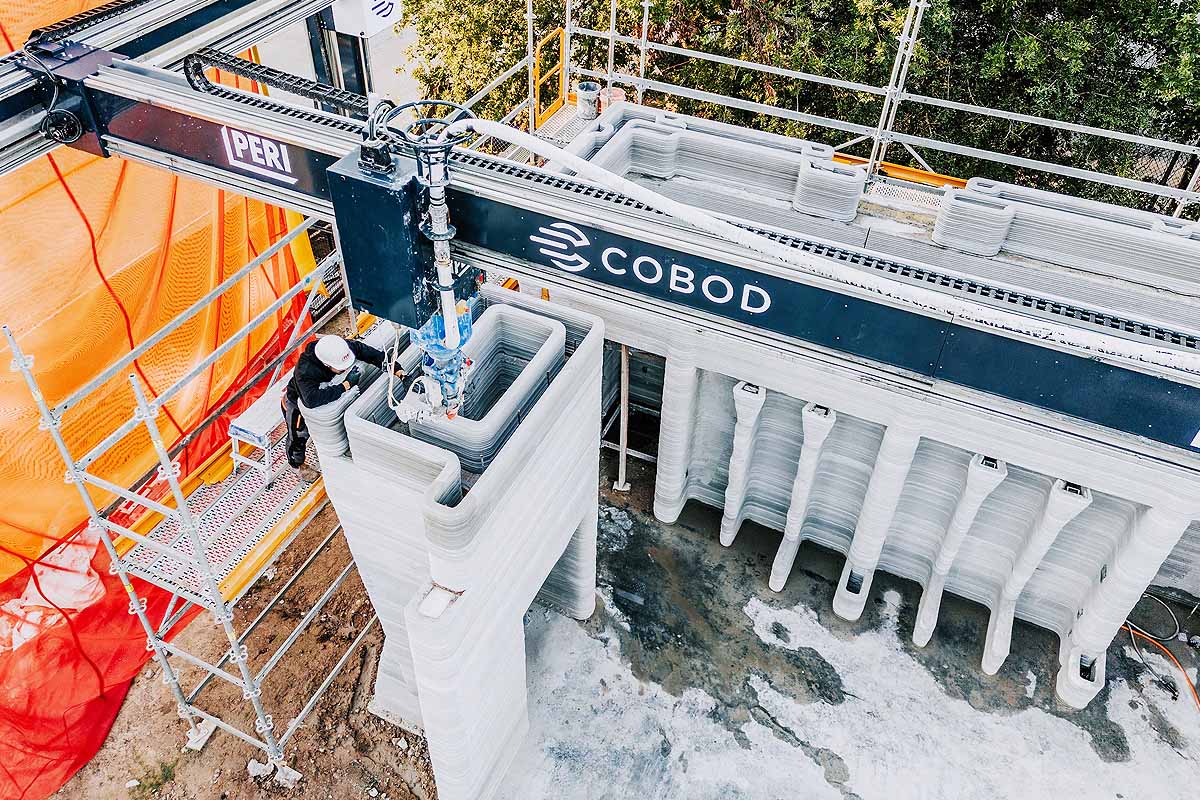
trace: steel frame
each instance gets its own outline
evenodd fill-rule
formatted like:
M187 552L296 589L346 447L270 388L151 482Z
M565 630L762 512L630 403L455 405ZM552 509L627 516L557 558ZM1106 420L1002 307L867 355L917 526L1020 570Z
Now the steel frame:
M334 0L257 0L230 11L174 40L156 47L152 41L160 29L168 30L191 15L203 16L212 0L162 0L98 22L76 37L79 41L100 49L120 49L133 45L130 54L143 64L172 68L178 66L185 55L200 47L211 46L236 52L256 43L291 24L301 21L331 5ZM39 100L24 114L0 122L0 175L53 150L58 145L39 134L39 127L45 115ZM36 86L37 79L17 64L14 54L0 58L0 105L9 99L13 102ZM145 42L146 50L137 46Z
M328 534L247 626L239 632L234 626L233 607L286 547L290 540L247 581L244 589L226 601L223 596L199 525L234 486L233 481L204 509L193 508L183 490L179 466L164 440L156 418L167 400L300 292L307 291L305 310L309 309L319 279L340 257L337 251L154 399L149 399L136 373L127 377L136 407L132 417L80 459L72 453L62 432L64 414L181 325L216 301L221 295L313 224L310 217L260 256L250 262L72 395L51 407L33 372L34 357L24 353L8 325L1 327L13 355L11 370L20 373L40 413L41 427L48 431L66 468L66 481L75 485L88 516L88 528L100 528L99 537L110 559L110 572L117 575L129 599L128 611L137 617L146 636L146 649L151 651L176 702L177 713L188 724L188 747L199 750L217 727L262 750L281 783L292 784L300 775L285 764L283 748L377 621L373 615L281 736L261 698L262 684L355 569L352 559L329 584L259 671L251 670L245 641L322 554L341 529L340 525ZM145 428L159 464L131 487L120 486L87 470L98 457L138 428ZM214 665L165 637L195 606L208 611L224 633L228 647ZM197 705L198 698L214 677L238 687L255 715L254 731L244 731ZM178 525L178 534L170 543L147 536L108 519L112 511L133 503ZM284 359L305 341L310 333L352 304L349 293L300 335L300 322L281 353L241 387L240 395L269 375L275 378ZM201 578L202 590L194 594L155 576L154 565L165 558L185 565ZM148 616L146 598L140 597L130 578L135 575L172 593L157 625ZM148 568L137 567L118 551L109 532L123 536L158 553ZM156 501L138 492L154 474L167 484L172 504ZM273 475L269 474L261 487L218 527L208 541L214 541L266 490ZM183 691L175 661L200 669L204 676L187 695ZM101 510L87 489L92 486L120 498ZM297 531L326 506L328 501L310 512ZM212 415L200 424L205 428L217 417Z

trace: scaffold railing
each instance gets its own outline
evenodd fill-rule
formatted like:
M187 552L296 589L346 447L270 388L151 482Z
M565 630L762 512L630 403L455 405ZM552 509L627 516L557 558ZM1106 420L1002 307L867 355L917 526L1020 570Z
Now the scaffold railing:
M901 146L921 169L936 176L938 171L930 162L933 153L948 154L1125 191L1140 197L1170 201L1174 217L1200 204L1200 143L1191 144L908 92L906 82L928 0L910 0L887 85L875 85L714 54L649 39L650 12L656 0L642 0L642 17L637 37L617 31L618 4L611 0L606 31L574 25L572 0L565 0L563 23L561 79L564 96L570 93L573 75L602 81L608 88L623 86L634 89L634 102L645 103L647 94L686 99L753 114L802 123L850 136L834 146L838 151L869 142L869 157L864 159L869 181L884 181L886 173L903 182L910 178L912 170L885 162L890 145ZM971 115L1036 126L1100 140L1120 142L1169 156L1171 163L1159 182L1105 171L1101 165L1078 166L956 143L949 138L934 138L900 131L897 124L904 104L935 107ZM879 105L878 122L871 124L843 120L646 77L648 65L653 54L667 54L795 80L808 84L856 92L875 98ZM527 55L466 101L468 109L477 105L524 68L527 72L528 95L500 121L510 124L529 108L534 110L529 128L536 131L550 115L538 120L540 76L536 56L540 46L558 34L555 30L539 41L533 22L533 0L526 0ZM583 66L574 59L577 37L596 39L607 45L607 64L599 68ZM617 44L636 48L636 73L620 69L614 54ZM486 140L481 138L470 146L477 149Z
M177 713L188 724L187 746L199 750L218 728L262 750L278 781L288 786L301 776L284 762L284 746L377 621L373 615L281 735L262 697L262 684L356 569L350 559L262 666L253 670L245 641L336 538L340 525L326 536L254 619L239 631L235 624L234 607L307 524L328 504L318 484L308 485L283 462L283 448L277 448L265 472L234 460L231 473L223 481L186 490L177 455L199 431L212 424L242 395L265 380L273 388L285 360L345 308L355 318L339 252L335 251L165 389L149 397L143 380L132 370L127 378L135 411L81 457L73 454L62 431L64 416L99 388L107 384L190 319L208 309L222 295L310 227L316 220L309 218L69 396L51 405L34 374L34 356L24 353L8 325L2 328L13 358L11 368L20 373L66 468L65 480L75 485L88 517L87 528L96 532L129 599L129 613L136 616L176 703ZM285 347L170 449L157 422L168 401L302 293L304 305ZM94 462L137 430L146 434L157 464L139 479L124 486L95 473ZM208 612L222 631L228 646L215 664L167 639L170 633L194 608ZM254 730L244 730L199 704L201 693L216 678L235 686L254 714ZM305 325L323 277L337 269L344 291L341 301L326 305L320 318ZM146 598L139 596L133 576L171 594L160 620L150 619ZM201 670L203 677L189 693L182 690L179 662ZM89 488L97 489L115 498L106 507L97 502ZM272 437L282 438L285 430L281 421Z

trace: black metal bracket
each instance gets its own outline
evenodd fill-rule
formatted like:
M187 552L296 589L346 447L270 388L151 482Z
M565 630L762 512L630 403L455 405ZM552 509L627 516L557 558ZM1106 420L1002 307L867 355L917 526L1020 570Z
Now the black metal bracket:
M41 133L54 142L69 144L99 156L109 155L103 143L104 126L92 103L83 81L114 61L123 60L125 56L81 43L45 36L37 41L33 41L16 55L18 64L37 76L46 99L46 114L41 125Z

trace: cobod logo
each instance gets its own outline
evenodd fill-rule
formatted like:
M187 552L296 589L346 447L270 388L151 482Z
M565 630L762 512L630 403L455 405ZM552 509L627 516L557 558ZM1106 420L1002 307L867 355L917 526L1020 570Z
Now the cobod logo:
M287 145L258 135L223 126L221 134L229 165L290 184L295 184L298 180L292 173Z
M630 284L658 285L664 283L668 292L683 295L699 295L712 304L719 305L735 304L744 312L759 315L771 307L771 297L767 291L755 285L747 283L737 287L726 276L697 274L696 270L676 262L666 267L653 256L630 254L615 245L600 250L598 261L600 268ZM551 264L566 272L579 273L588 269L593 263L583 252L598 249L579 228L564 222L556 222L538 228L537 233L529 236L530 241L541 246L537 252L548 257Z

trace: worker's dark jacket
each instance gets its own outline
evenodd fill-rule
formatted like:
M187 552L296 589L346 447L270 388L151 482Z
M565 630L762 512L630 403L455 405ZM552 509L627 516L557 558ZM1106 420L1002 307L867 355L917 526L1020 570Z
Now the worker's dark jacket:
M287 400L294 403L299 398L307 408L315 408L332 402L338 399L344 394L345 390L342 384L321 386L330 381L337 374L318 359L315 353L316 340L307 345L301 353L286 391ZM358 360L383 368L384 353L359 341L347 340L350 349Z

